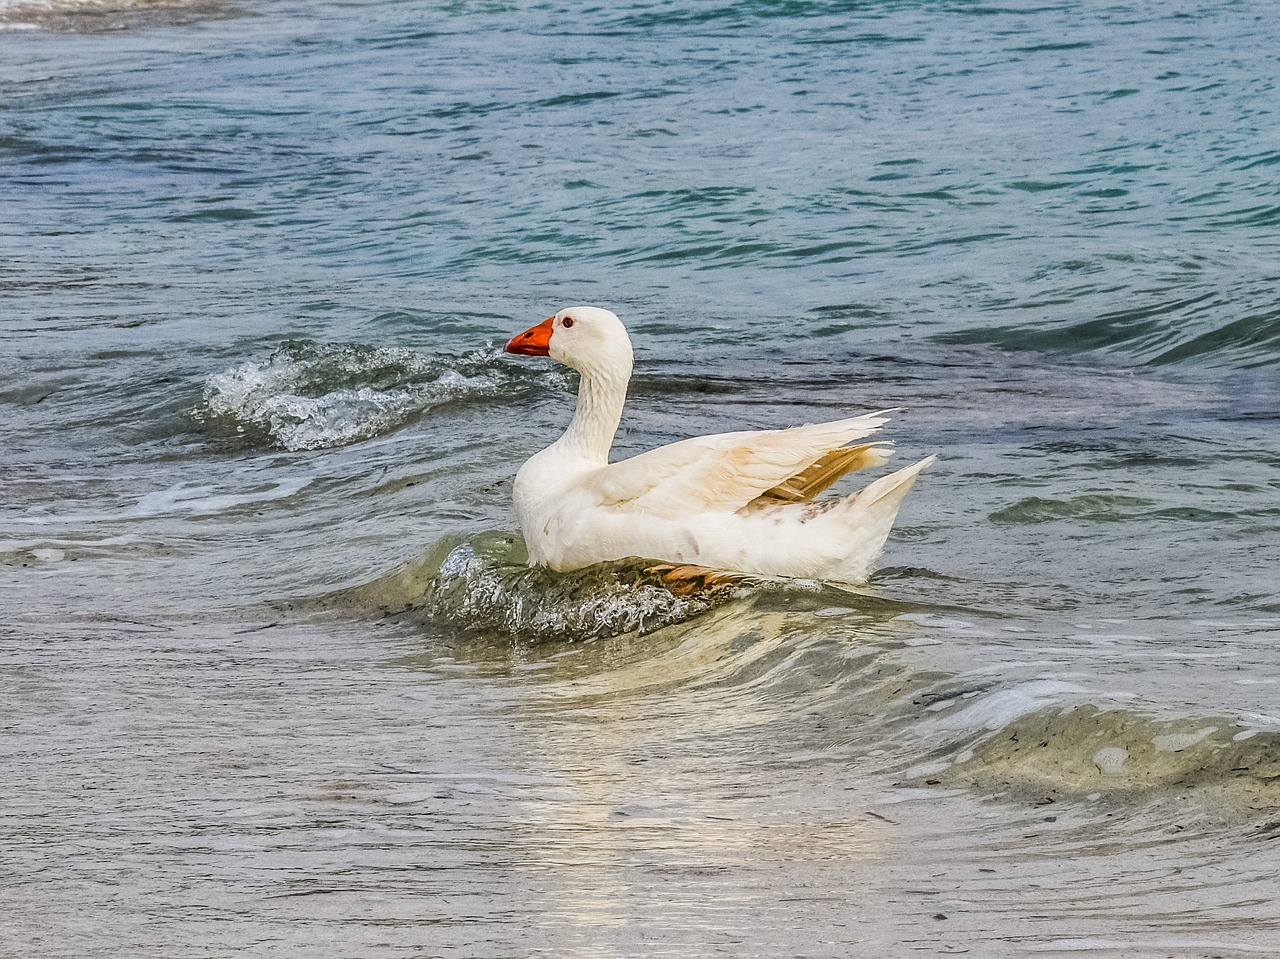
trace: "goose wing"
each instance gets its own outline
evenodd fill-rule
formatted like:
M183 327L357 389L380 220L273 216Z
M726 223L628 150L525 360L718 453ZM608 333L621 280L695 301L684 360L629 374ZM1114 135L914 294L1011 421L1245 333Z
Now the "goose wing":
M663 517L676 517L709 512L734 512L761 498L777 502L794 502L811 498L849 470L884 461L884 451L870 444L851 448L848 444L876 432L887 420L884 411L830 422L779 430L735 432L687 439L604 467L587 479L592 494L602 507Z

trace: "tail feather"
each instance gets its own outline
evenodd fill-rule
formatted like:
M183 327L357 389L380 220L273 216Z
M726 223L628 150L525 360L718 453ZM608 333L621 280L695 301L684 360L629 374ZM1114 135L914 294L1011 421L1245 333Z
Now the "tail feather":
M901 499L911 488L920 472L932 465L936 460L936 454L878 479L848 500L850 506L868 509L886 500L894 504L900 503Z
M832 571L831 578L846 582L860 582L865 580L882 550L894 523L902 501L920 473L935 462L936 456L930 456L911 465L880 478L861 491L841 501L838 511L842 516L848 532L846 560L840 568Z

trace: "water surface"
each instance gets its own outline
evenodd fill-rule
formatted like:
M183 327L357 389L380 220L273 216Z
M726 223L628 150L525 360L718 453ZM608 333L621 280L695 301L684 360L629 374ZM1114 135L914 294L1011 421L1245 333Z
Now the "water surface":
M1267 4L691 3L155 3L0 0L0 423L0 740L10 788L1 791L5 950L28 956L360 955L365 956L1075 954L1130 956L1267 955L1279 930L1280 436L1280 212L1276 22ZM503 355L500 343L560 307L585 301L615 309L631 327L638 360L618 455L703 432L794 424L892 406L897 463L940 454L908 499L876 577L860 588L744 581L690 597L664 592L641 564L558 578L525 570L509 501L513 471L567 422L575 378L545 362Z

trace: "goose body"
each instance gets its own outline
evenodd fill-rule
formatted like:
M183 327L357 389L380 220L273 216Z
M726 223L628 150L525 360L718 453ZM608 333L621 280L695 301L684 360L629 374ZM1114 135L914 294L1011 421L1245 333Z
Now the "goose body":
M624 326L612 312L594 307L570 307L509 341L508 353L549 356L581 372L576 412L564 436L523 464L514 481L514 503L531 564L566 572L606 561L635 557L769 576L811 578L850 583L864 581L882 549L905 494L933 456L877 480L860 493L819 501L813 498L846 472L886 461L888 451L874 443L858 444L888 421L882 412L786 429L737 432L690 438L611 464L607 458L620 420L632 366L632 348Z

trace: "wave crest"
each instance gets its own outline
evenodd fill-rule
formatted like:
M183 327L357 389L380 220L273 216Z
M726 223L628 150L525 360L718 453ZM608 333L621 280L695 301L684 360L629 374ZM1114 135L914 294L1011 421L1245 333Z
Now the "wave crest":
M244 363L207 377L197 417L229 426L239 433L264 433L269 442L292 451L337 447L394 430L431 408L459 399L499 396L530 375L500 361L501 352L492 347L459 356L427 356L409 348L378 348L364 345L287 342L265 361Z
M1169 718L1089 703L1044 705L1033 701L1034 708L994 728L954 756L950 768L925 770L941 780L985 789L998 788L1052 797L1079 797L1093 794L1128 795L1155 794L1212 786L1234 795L1256 809L1280 806L1280 735L1269 722L1259 727L1221 716L1189 715Z
M201 20L230 18L246 15L237 0L0 0L0 31L33 30L37 29L86 33L112 32L129 29L187 24Z
M528 566L524 540L512 533L481 533L472 537L447 537L421 558L388 575L338 595L339 605L374 608L389 614L418 613L468 632L498 633L520 639L573 641L635 633L645 633L688 620L745 594L753 581L738 574L714 574L638 559L601 564L568 574Z

